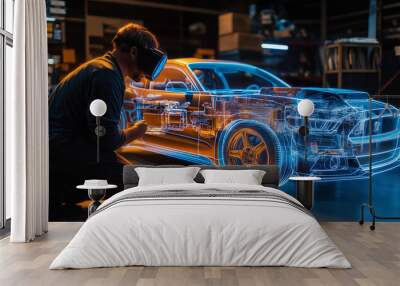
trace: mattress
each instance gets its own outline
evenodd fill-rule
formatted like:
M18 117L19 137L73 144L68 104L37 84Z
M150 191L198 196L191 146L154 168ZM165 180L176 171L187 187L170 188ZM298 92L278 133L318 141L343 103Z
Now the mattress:
M110 267L141 265L148 266L277 266L351 268L350 264L343 254L330 239L314 217L297 200L281 191L273 188L260 186L231 184L194 184L133 187L119 193L105 201L99 208L84 224L72 240L52 262L50 269Z

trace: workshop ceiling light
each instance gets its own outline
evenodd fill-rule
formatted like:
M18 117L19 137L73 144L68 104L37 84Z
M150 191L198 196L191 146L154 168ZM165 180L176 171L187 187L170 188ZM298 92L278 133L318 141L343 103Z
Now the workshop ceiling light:
M267 49L282 50L288 50L289 48L289 46L287 45L279 44L263 43L262 42L261 46L263 49Z

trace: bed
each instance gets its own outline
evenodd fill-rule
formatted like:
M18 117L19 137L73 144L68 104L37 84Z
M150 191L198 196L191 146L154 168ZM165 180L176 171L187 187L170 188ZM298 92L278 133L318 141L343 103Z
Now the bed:
M265 170L261 185L229 184L205 184L204 179L200 173L195 178L196 183L169 185L138 186L139 177L135 170L136 166L125 166L123 175L125 190L106 200L84 224L72 240L50 265L50 269L108 267L140 265L149 266L273 266L351 268L350 264L343 254L330 239L310 212L301 205L297 200L278 189L279 173L277 166L240 167L232 166L218 167L200 166L201 170L214 168L234 170L254 169Z

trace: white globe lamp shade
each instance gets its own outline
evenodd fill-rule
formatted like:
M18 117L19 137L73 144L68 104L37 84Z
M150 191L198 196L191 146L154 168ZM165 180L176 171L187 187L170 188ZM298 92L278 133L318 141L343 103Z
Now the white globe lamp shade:
M304 99L300 101L297 107L298 112L301 116L306 117L308 117L312 115L314 111L314 104L311 100L307 99Z
M92 115L96 117L100 117L104 115L105 114L107 110L107 106L105 102L104 101L100 99L95 99L97 100L92 101L90 105L90 111Z

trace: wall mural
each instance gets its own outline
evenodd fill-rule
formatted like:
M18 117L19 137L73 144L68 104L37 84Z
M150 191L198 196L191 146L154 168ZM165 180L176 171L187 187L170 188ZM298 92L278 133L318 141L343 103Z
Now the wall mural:
M358 220L360 216L360 204L367 201L370 138L369 119L369 98L366 92L337 89L313 88L295 88L268 72L251 65L213 60L176 59L169 60L165 68L154 81L126 82L125 99L120 119L120 127L125 129L139 120L146 120L148 127L143 139L136 140L118 149L117 154L120 160L127 164L196 164L241 165L278 164L281 171L281 190L295 196L295 184L288 178L293 175L313 175L323 178L316 185L313 213L320 220ZM374 202L380 215L390 216L400 212L400 139L399 109L385 100L372 100L372 138ZM50 196L52 220L81 220L86 218L86 209L89 202L86 191L76 191L75 187L98 171L95 175L113 182L120 174L115 165L102 169L95 162L95 155L84 152L78 154L79 159L88 158L88 166L72 165L76 171L65 180L70 168L62 151L60 157L62 161L52 160ZM297 111L298 103L305 99L311 100L316 108L308 120L309 136L304 136L298 131L304 129L305 120ZM69 150L72 157L78 148L73 145ZM88 146L88 150L95 150L95 146Z
M254 66L216 61L197 61L181 59L169 61L164 70L156 80L151 82L130 82L120 123L122 129L139 120L147 120L148 130L143 140L134 142L119 149L118 153L128 162L132 152L150 152L196 164L242 165L279 164L281 171L281 185L284 185L292 174L315 175L321 177L326 182L334 182L364 178L368 175L369 129L369 102L367 93L347 90L320 88L293 88L280 79L269 73ZM376 174L396 168L400 163L399 133L399 109L385 102L372 100L372 135L373 173ZM297 104L303 99L311 99L315 105L315 111L309 119L309 134L305 145L305 137L299 135L299 129L304 123L304 119L297 113Z

